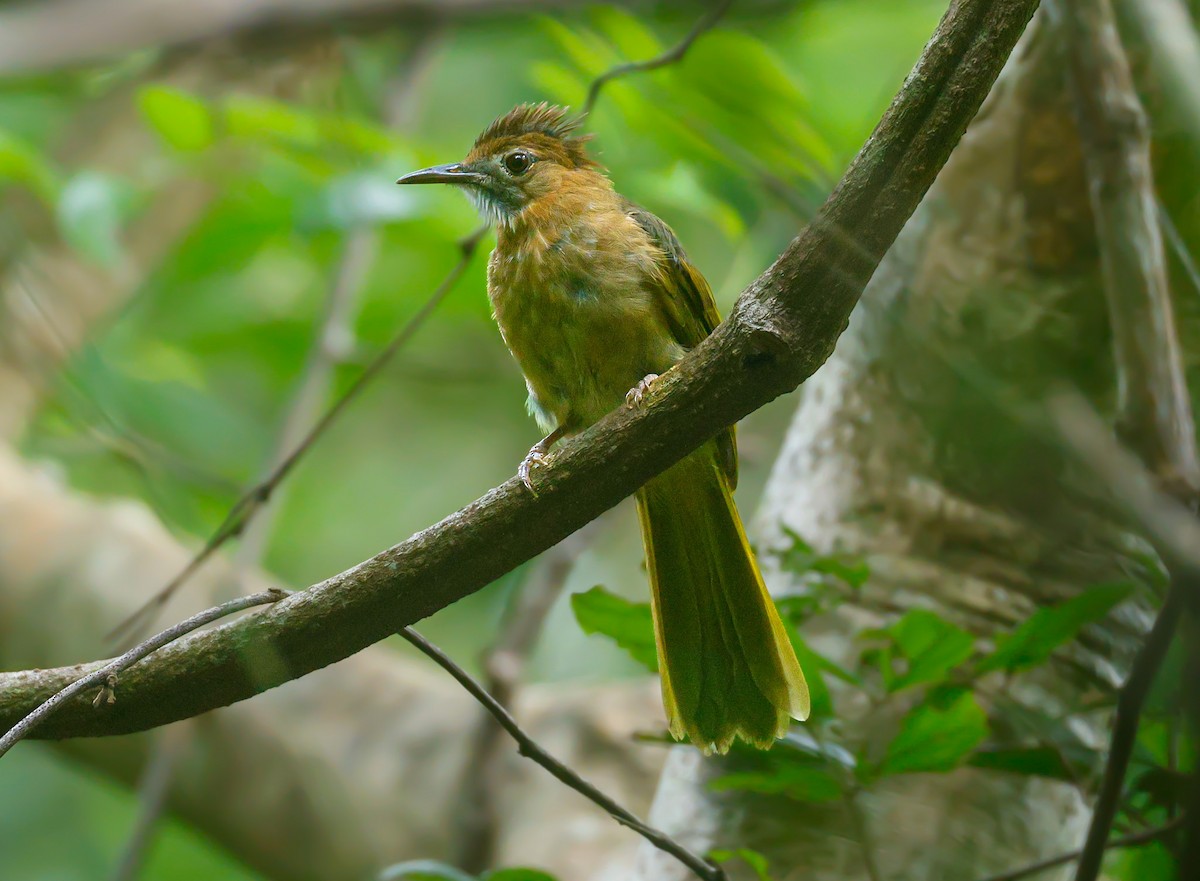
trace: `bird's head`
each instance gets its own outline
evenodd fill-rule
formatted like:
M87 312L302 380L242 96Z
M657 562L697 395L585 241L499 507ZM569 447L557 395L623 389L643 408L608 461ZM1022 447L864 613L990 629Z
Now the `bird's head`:
M459 186L487 219L502 225L511 225L525 209L540 199L559 193L565 188L604 179L597 171L596 163L587 156L585 145L589 137L574 134L580 120L570 117L566 108L542 104L522 104L493 122L480 134L463 162L435 166L406 174L398 180L399 184L447 183Z

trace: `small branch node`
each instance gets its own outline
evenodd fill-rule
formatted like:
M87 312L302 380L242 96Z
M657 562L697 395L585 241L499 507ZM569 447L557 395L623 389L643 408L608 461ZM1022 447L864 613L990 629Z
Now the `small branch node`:
M115 693L118 682L118 678L117 674L113 673L108 675L105 681L101 686L92 702L93 708L99 709L103 706L116 704L116 695Z

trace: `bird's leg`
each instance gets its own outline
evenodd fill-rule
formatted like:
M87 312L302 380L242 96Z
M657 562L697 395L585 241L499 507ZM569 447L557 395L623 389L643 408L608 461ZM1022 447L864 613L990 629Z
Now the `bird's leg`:
M637 383L634 387L627 392L625 400L627 406L636 409L642 405L643 397L653 383L660 378L658 374L647 374L644 378Z
M553 431L533 446L520 464L518 470L518 475L527 489L536 496L536 491L533 486L532 473L533 468L544 463L549 449L567 433L565 426L559 426Z

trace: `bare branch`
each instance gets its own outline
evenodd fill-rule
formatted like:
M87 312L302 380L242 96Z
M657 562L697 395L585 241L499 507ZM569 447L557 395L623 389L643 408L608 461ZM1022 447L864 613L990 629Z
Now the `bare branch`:
M675 45L654 58L638 62L632 62L616 65L595 78L590 85L582 111L583 116L590 115L602 89L610 81L635 73L651 71L680 61L698 38L715 26L732 5L733 0L715 0L714 4L706 14L699 19L688 33Z
M47 699L9 729L0 739L0 756L4 755L19 741L31 733L70 699L85 690L100 685L101 690L92 702L94 708L116 702L115 691L118 675L150 654L185 635L219 619L252 607L277 602L287 596L286 592L275 588L267 591L236 599L205 610L151 637L110 662L75 680Z
M100 718L73 701L42 729L42 736L62 737L141 730L241 700L347 656L464 597L566 537L727 426L801 383L827 359L869 277L923 196L981 104L1037 5L1037 0L954 0L896 99L817 217L740 297L730 317L655 384L642 408L619 408L557 451L544 469L536 498L515 477L455 514L379 555L254 615L165 648L155 664L135 667L123 679L123 701ZM73 676L68 669L0 675L0 725L10 724ZM848 249L838 243L847 230L855 231L859 247Z
M1132 76L1120 39L1110 0L1055 0L1070 67L1074 102L1099 244L1118 378L1118 431L1171 494L1195 504L1200 488L1200 460L1197 456L1194 422L1168 286L1165 255L1153 179L1149 125L1134 88ZM1094 881L1099 875L1112 825L1117 813L1144 703L1176 632L1187 595L1196 592L1198 569L1167 557L1171 581L1165 601L1120 690L1104 775L1075 877L1077 881Z
M373 261L376 240L371 229L355 228L347 234L328 289L324 314L320 322L297 388L286 412L276 445L271 457L269 475L260 486L268 486L271 497L244 516L242 534L235 559L243 565L257 565L262 558L279 508L278 485L286 474L285 468L290 458L298 458L318 437L315 427L338 365L345 360L354 344L353 327L355 297ZM395 354L390 346L378 357L386 359ZM356 393L358 383L348 391L347 397ZM407 325L402 332L410 331Z
M519 753L542 767L557 779L603 809L618 822L636 832L656 847L672 855L699 877L708 881L727 881L727 876L719 865L697 855L663 832L648 825L548 753L524 732L510 713L475 680L437 647L411 628L407 627L399 632L409 642L441 666L479 702L517 743Z
M39 3L14 4L0 12L0 75L35 72L71 65L94 62L148 47L174 47L194 44L232 34L266 32L277 39L283 34L328 28L332 25L370 27L452 18L479 17L517 11L546 11L574 6L578 0L215 0L195 4L182 0L45 0Z
M1161 85L1156 97L1163 102L1162 115L1182 128L1194 143L1200 139L1200 95L1195 86L1200 80L1200 37L1197 33L1193 15L1184 0L1117 0L1117 9L1123 27L1127 25L1139 37L1142 44L1154 48L1146 54L1145 61L1156 74L1157 83Z
M1137 96L1109 0L1054 0L1062 15L1061 29L1070 64L1076 114L1089 182L1118 369L1118 431L1164 482L1189 498L1200 491L1200 461L1197 457L1195 430L1168 285L1164 247L1153 182L1149 125Z
M1185 587L1174 582L1166 600L1133 663L1128 676L1119 692L1111 740L1103 778L1076 875L1076 881L1094 881L1099 875L1113 821L1118 811L1126 771L1134 749L1142 710L1176 632L1184 604L1185 591L1195 589L1198 585L1194 581Z

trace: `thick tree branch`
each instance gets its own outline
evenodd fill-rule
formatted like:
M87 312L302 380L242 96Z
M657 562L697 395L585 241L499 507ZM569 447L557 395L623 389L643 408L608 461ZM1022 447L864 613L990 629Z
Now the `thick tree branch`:
M740 298L729 320L657 383L643 408L614 412L554 455L534 498L515 477L457 513L379 555L256 614L162 650L156 663L131 669L122 680L122 701L99 717L86 702L71 702L39 731L42 737L97 735L145 729L241 700L345 657L471 593L580 528L720 430L802 382L826 360L873 270L925 193L979 107L1037 5L1037 0L954 0L901 91L819 215ZM81 672L74 668L0 676L0 725L8 725ZM858 247L846 247L845 235L852 235Z
M1200 471L1193 420L1168 285L1164 246L1153 181L1149 124L1136 92L1109 0L1055 0L1062 14L1061 29L1071 70L1075 110L1089 183L1118 370L1118 430L1131 447L1164 482L1190 497L1200 490Z
M90 701L95 709L116 703L115 693L119 674L166 645L214 621L253 607L276 602L287 595L283 590L272 589L261 593L235 599L200 612L138 644L117 658L76 679L48 698L9 729L0 739L0 756L4 755L18 742L31 734L60 708L73 698L98 685L102 690Z
M1194 506L1200 489L1200 471L1193 417L1167 279L1166 262L1153 179L1149 123L1139 101L1109 0L1054 0L1070 68L1074 103L1097 232L1118 376L1118 430L1166 490ZM1196 567L1166 556L1171 578L1168 594L1119 694L1111 743L1099 793L1075 877L1079 881L1098 879L1111 828L1119 808L1127 769L1132 756L1143 707L1175 635L1187 596L1197 589Z
M263 33L275 40L286 34L321 29L327 31L331 25L369 27L525 11L547 11L577 5L578 0L212 0L201 4L183 0L49 0L39 3L14 4L0 12L0 75L37 72L70 65L95 62L147 47L181 47L228 35Z

